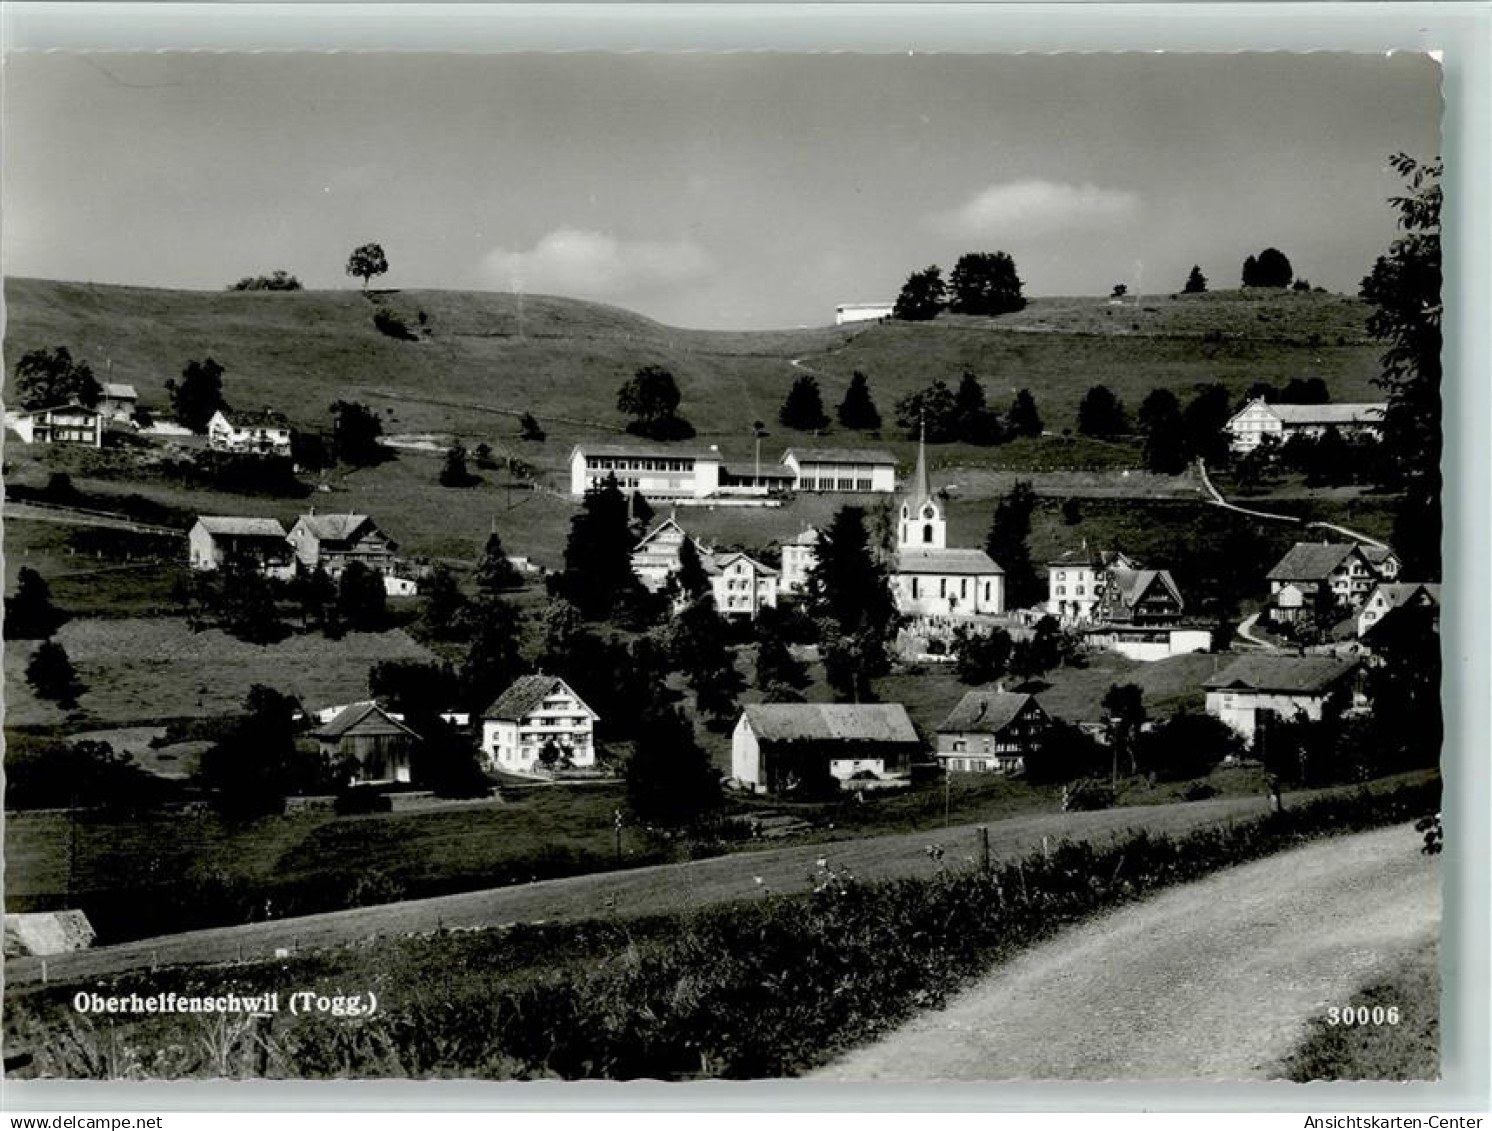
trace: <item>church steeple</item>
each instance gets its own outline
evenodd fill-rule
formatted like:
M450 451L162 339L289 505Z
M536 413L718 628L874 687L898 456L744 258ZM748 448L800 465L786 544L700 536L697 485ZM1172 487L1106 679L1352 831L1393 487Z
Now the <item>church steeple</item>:
M919 445L916 465L909 491L900 508L899 539L899 549L946 549L946 526L941 505L931 490L925 452L925 421L919 427Z

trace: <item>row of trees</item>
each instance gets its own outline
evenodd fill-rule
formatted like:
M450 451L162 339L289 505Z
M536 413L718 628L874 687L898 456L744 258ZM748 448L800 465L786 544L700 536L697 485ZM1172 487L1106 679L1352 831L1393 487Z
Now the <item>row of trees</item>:
M898 401L895 408L896 422L910 439L923 435L932 443L962 442L984 446L1002 443L1021 436L1040 436L1044 426L1034 398L1029 389L1019 389L1006 413L1002 415L989 407L984 387L975 374L965 371L956 390L950 390L945 382L938 380Z
M960 257L945 283L940 266L932 265L911 274L903 286L893 309L893 318L912 321L930 320L946 309L957 314L992 316L1022 310L1027 303L1022 293L1023 284L1011 255L1003 251L968 253Z

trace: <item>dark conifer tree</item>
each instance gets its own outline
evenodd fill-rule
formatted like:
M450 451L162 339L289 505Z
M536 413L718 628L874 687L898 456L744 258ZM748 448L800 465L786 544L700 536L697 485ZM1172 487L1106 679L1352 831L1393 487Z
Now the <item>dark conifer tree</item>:
M853 373L846 395L837 410L838 421L843 428L859 431L875 431L881 427L881 416L871 396L866 375L857 370Z

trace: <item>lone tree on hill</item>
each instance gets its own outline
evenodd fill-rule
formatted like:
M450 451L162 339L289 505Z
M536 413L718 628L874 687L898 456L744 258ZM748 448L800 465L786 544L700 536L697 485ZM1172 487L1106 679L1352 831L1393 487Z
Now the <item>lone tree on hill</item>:
M1045 592L1032 564L1029 547L1031 521L1038 499L1029 481L1018 480L997 504L986 542L986 552L1004 570L1006 603L1008 608L1027 608L1040 601Z
M1242 273L1242 282L1244 287L1278 288L1282 289L1289 287L1293 276L1293 269L1287 257L1277 249L1271 247L1264 250L1257 258L1250 256L1245 260Z
M1121 402L1106 386L1096 385L1089 389L1080 404L1077 419L1078 433L1106 440L1128 433L1129 428L1127 415Z
M857 369L852 375L851 381L844 398L837 409L837 417L841 426L855 431L873 431L881 428L881 416L871 396L866 375Z
M365 291L371 278L384 274L389 270L388 260L382 247L376 243L368 243L357 248L352 252L346 265L346 272L349 276L362 278L363 288Z
M779 422L785 427L800 431L818 431L828 426L829 419L824 409L817 380L811 374L802 374L794 381L778 413Z
M382 422L374 411L359 403L338 400L329 408L333 416L333 450L338 461L355 466L368 466L381 462L386 456L386 450L378 441L382 434Z
M546 439L546 432L532 414L525 412L520 416L520 439L527 441L542 442Z
M4 632L6 639L48 639L65 618L62 613L51 603L49 586L39 572L30 567L21 567L17 579L17 590L14 596L6 598L4 603L5 613Z
M47 640L40 645L26 668L26 679L38 698L54 701L65 710L76 706L78 697L86 691L64 647L56 641Z
M630 433L659 441L683 440L694 436L696 430L677 412L681 399L679 389L673 374L665 368L653 364L638 369L618 390L617 410L633 417L626 430Z
M920 321L933 320L946 304L946 289L940 268L934 264L910 275L898 296L893 309L893 317L900 320Z
M992 252L969 253L961 256L950 274L948 288L951 293L949 307L954 313L992 316L1021 310L1027 304L1021 293L1023 284L1017 273L1016 265L1008 252Z
M24 353L15 365L17 399L25 408L44 408L75 402L90 407L97 404L102 394L102 388L87 363L81 360L74 360L66 346L58 346L54 350L36 349Z
M447 450L439 477L440 486L458 488L468 488L480 481L470 473L467 464L467 451L462 444L457 443Z
M1017 393L1006 421L1014 435L1035 437L1041 435L1043 430L1043 422L1038 412L1034 398L1028 389L1022 389Z
M1392 157L1391 164L1408 183L1407 195L1392 198L1402 233L1361 284L1361 297L1374 308L1368 319L1368 331L1383 342L1382 373L1376 382L1387 398L1383 440L1385 479L1405 492L1394 522L1393 541L1403 557L1403 576L1428 579L1440 578L1441 571L1441 349L1441 254L1440 223L1443 165L1439 159L1422 164L1402 153Z
M1207 289L1207 279L1202 273L1199 265L1194 265L1183 286L1183 293L1192 294L1205 293Z

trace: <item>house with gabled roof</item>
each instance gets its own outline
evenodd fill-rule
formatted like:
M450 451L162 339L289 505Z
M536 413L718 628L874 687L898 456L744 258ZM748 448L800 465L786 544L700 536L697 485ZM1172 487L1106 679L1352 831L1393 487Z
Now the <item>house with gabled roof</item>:
M339 577L349 563L356 561L385 575L395 573L397 544L381 531L370 516L357 514L318 514L313 511L298 519L287 536L301 565L308 571L323 570L333 578Z
M1329 596L1337 605L1357 608L1381 579L1379 571L1358 543L1297 542L1265 576L1270 585L1274 617L1281 620L1295 620L1314 602Z
M1036 752L1052 721L1034 695L994 689L969 691L936 729L935 737L936 757L947 772L978 772L1021 773L1025 768L1027 758Z
M482 715L481 748L493 768L519 774L533 774L547 771L546 758L553 757L555 767L585 769L596 766L595 728L601 719L561 677L542 674L524 675L513 682Z
M722 617L754 620L763 608L776 608L780 575L778 571L739 551L710 554L702 560L717 611Z
M780 460L791 475L793 489L800 492L835 493L894 493L896 458L882 449L821 448L789 448Z
M410 781L412 753L420 740L418 735L400 720L370 700L349 704L311 733L323 756L349 769L349 784L387 784Z
M924 747L904 707L899 704L755 704L746 706L732 734L732 771L734 779L754 792L789 793L829 777L845 788L871 788L908 781L913 763L921 759Z
M137 391L132 384L111 382L106 382L101 385L101 395L96 408L109 419L123 423L130 423L138 407L139 399Z
M25 444L79 444L98 448L102 446L105 420L104 414L97 409L73 402L6 413L5 423Z
M1386 409L1384 403L1322 404L1313 405L1270 403L1262 398L1254 398L1224 425L1234 451L1248 452L1266 442L1283 443L1296 436L1318 438L1329 429L1334 429L1345 438L1358 436L1380 438Z
M797 594L806 592L809 574L817 564L819 535L817 530L810 526L791 539L782 543L780 549L781 562L780 593Z
M678 522L675 516L671 515L656 524L633 548L631 558L633 572L648 591L655 593L662 591L671 575L680 568L680 548L686 540L692 541L702 560L710 552L690 536Z
M285 580L295 576L296 555L283 527L277 519L234 516L200 516L188 534L190 568L197 571L212 571L238 566L249 568L267 577Z
M1376 586L1365 600L1356 620L1356 634L1359 639L1364 638L1396 609L1417 607L1436 610L1435 618L1438 625L1438 611L1440 604L1440 583L1384 582Z
M1139 564L1119 550L1091 550L1085 545L1079 549L1064 552L1046 563L1049 591L1046 611L1065 625L1089 623L1096 619L1096 610L1108 579L1109 571L1116 569L1136 570Z
M1360 662L1323 655L1294 656L1271 653L1241 655L1204 683L1207 712L1222 720L1249 742L1270 719L1289 720L1302 717L1319 722L1332 705L1344 710L1355 705L1359 697L1356 685Z
M290 456L292 448L291 428L288 418L281 413L269 409L255 410L220 409L209 419L207 431L209 446L216 450L257 455Z

